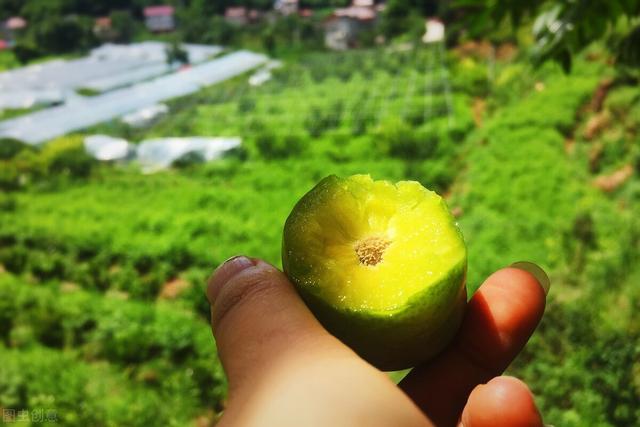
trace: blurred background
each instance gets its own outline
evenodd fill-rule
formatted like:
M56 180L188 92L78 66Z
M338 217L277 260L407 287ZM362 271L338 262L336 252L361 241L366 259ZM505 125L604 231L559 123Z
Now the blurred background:
M461 226L469 248L469 295L494 270L518 260L534 260L547 270L553 283L543 324L508 372L529 382L547 422L558 426L633 426L640 420L640 70L640 0L565 1L301 0L0 0L0 407L4 423L19 425L120 426L213 426L225 404L226 384L210 331L204 285L213 268L233 254L257 255L279 266L282 226L295 201L326 174L371 173L376 179L414 179L444 195Z

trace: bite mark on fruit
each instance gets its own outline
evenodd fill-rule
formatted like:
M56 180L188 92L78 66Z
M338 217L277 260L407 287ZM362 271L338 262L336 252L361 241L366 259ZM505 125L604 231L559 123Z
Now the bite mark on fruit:
M389 241L381 237L373 236L360 241L355 245L355 251L361 264L369 266L374 266L380 263L382 260L384 252L390 244Z

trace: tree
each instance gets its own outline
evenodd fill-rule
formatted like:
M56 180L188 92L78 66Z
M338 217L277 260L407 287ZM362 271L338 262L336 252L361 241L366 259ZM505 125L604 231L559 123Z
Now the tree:
M386 5L383 16L382 29L385 36L389 38L403 34L406 30L408 25L408 19L412 12L412 8L410 0L389 0Z
M96 40L92 30L93 19L86 17L81 17L71 16L66 18L52 17L41 22L36 26L31 26L36 44L41 51L45 53L64 53L87 49L96 44Z
M605 40L612 44L619 62L638 67L640 63L640 50L637 46L640 41L640 0L575 0L556 2L537 0L525 2L517 0L459 0L455 7L464 10L464 18L472 32L478 33L489 30L506 19L510 19L513 26L517 28L526 17L533 18L533 32L535 40L533 56L535 62L540 63L548 59L558 61L566 71L570 70L572 57L594 41Z
M0 21L19 14L22 4L22 0L0 0Z
M131 41L136 31L136 22L129 11L124 10L122 11L113 11L110 15L112 23L112 27L116 34L116 41L123 43L127 43Z
M171 64L175 63L188 64L189 62L189 57L188 53L181 45L176 39L166 48L167 63Z

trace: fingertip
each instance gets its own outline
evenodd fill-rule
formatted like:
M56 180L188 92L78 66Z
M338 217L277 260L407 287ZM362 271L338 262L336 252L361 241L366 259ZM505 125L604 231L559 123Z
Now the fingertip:
M547 289L531 271L525 269L518 265L511 265L511 266L503 268L493 273L478 290L483 291L495 289L505 290L515 297L529 300L533 303L544 306L546 299Z
M551 282L548 276L544 270L538 265L534 263L526 261L519 261L511 264L510 267L519 269L527 272L532 275L543 289L546 296L550 290Z
M534 331L543 315L546 301L543 289L531 274L523 270L509 267L497 271L488 278L473 296L468 305L464 321L458 336L456 343L471 360L484 371L494 376L502 373L524 346Z
M239 255L230 258L221 264L211 275L207 283L207 289L206 293L209 303L213 304L217 298L223 286L235 276L246 269L254 266L257 264L256 260L243 256Z
M314 318L286 276L274 266L261 260L244 257L234 257L219 267L208 282L207 295L211 304L211 325L219 356L229 380L229 389L237 390L245 384L250 387L251 381L261 375L266 375L266 367L278 365L281 360L290 360L312 354L314 349L334 347L338 345Z
M507 376L501 376L493 379L486 384L477 386L470 395L462 415L462 424L466 427L543 427L542 418L536 406L531 392L525 383L516 378Z
M212 326L215 336L224 318L237 316L233 313L240 312L246 312L241 316L243 321L253 323L256 328L264 319L257 316L258 308L267 311L274 311L282 309L293 309L297 312L302 304L288 279L282 272L272 265L259 259L248 259L244 257L236 257L222 265L220 273L215 274L210 284L211 302Z
M490 276L478 290L470 302L470 311L476 311L483 316L492 318L500 327L501 332L506 332L512 337L525 341L533 331L543 315L546 302L545 290L531 273L517 267L508 267L497 271ZM489 313L485 313L488 309Z

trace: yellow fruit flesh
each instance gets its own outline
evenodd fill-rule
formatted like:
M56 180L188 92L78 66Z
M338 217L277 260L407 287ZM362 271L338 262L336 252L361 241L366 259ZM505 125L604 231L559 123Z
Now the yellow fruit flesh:
M309 286L322 282L322 295L332 305L358 311L389 312L403 308L412 296L444 278L454 266L461 262L465 255L464 243L441 197L413 181L404 181L394 184L384 181L374 181L367 175L356 175L340 182L340 188L326 197L322 205L306 218L305 227L312 237L308 241L307 262L312 268L304 282Z

